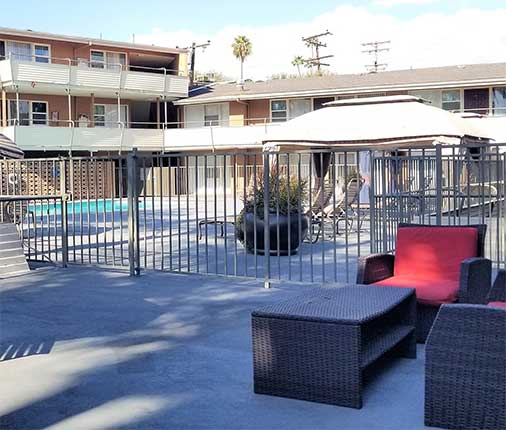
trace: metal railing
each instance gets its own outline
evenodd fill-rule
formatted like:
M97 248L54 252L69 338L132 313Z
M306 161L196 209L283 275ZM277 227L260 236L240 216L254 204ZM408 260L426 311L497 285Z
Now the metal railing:
M100 69L119 72L122 71L135 71L158 74L182 76L187 76L186 72L180 70L162 67L153 67L128 64L124 64L120 62L112 62L93 60L88 60L84 58L78 58L78 59L47 56L43 55L19 54L14 54L10 52L4 56L0 56L0 61L3 60L26 62L34 63L43 65L46 64L53 64L80 67L84 67L94 69Z
M65 268L68 263L68 230L66 204L69 196L63 195L16 195L4 196L0 195L0 222L11 222L18 225L22 242L28 260L59 263ZM61 207L61 214L57 218L55 208ZM53 216L49 211L53 207Z
M200 154L177 154L141 155L135 151L126 156L40 159L36 160L0 161L1 195L69 195L68 201L58 200L42 203L20 203L14 213L26 240L30 240L29 259L46 255L54 261L126 267L135 275L146 269L193 273L262 278L268 283L276 279L302 282L353 281L358 257L376 252L393 252L398 223L405 222L444 225L487 224L486 253L496 268L506 267L506 143L480 146L441 146L378 151L374 148L265 153L239 152ZM63 242L68 244L67 257L63 257Z

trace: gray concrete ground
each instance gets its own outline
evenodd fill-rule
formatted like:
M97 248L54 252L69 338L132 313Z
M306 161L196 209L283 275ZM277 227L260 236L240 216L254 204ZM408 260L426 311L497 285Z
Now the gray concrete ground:
M0 417L0 429L31 429L85 430L102 429L273 429L410 430L423 429L423 348L419 347L418 360L398 358L378 366L365 389L363 409L359 410L254 394L252 386L252 361L250 331L250 312L259 305L300 293L307 285L283 283L269 290L262 289L259 281L149 272L138 278L131 278L121 271L80 268L60 269L37 269L29 274L1 281L0 288Z

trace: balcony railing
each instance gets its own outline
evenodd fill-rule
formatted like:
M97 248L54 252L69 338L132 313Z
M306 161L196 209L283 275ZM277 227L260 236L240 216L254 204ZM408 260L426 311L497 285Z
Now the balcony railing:
M50 89L57 88L76 93L80 90L109 92L113 95L119 92L125 97L134 94L140 94L157 97L186 97L188 92L188 77L181 71L165 68L154 68L116 63L103 63L81 59L77 60L66 58L23 56L15 55L0 61L0 78L4 87L17 86L20 91L32 90L38 87Z

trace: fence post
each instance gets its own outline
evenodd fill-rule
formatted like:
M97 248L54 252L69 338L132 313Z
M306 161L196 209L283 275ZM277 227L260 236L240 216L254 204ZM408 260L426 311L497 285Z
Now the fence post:
M271 270L270 263L270 229L269 218L270 186L270 172L269 153L267 149L263 153L263 184L264 192L263 196L264 202L264 255L265 261L264 284L264 288L270 288L270 274Z
M443 179L443 170L442 153L442 149L441 144L437 144L436 147L436 208L436 225L441 225L442 221L443 193L442 195Z
M70 196L67 194L63 194L61 197L61 206L62 228L62 267L68 267L68 209L67 205Z
M67 179L66 162L63 158L58 163L60 184L59 189L59 194L61 197L61 208L62 236L62 267L67 267L68 263L68 212L67 203L70 197L67 193Z
M137 148L133 148L132 152L128 154L127 161L127 179L128 221L128 251L130 276L140 276L140 263L139 240L139 211L138 207L139 187L139 174Z
M369 218L370 252L373 253L377 253L376 236L376 213L375 190L375 177L376 173L375 164L375 160L373 151L368 151L370 170L369 193Z

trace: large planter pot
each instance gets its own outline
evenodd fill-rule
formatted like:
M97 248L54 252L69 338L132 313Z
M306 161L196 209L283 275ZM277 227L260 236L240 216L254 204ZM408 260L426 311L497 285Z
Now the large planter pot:
M296 253L307 234L308 228L308 218L304 215L297 213L291 213L290 216L281 214L271 213L269 217L270 251L270 255L277 255L278 251L278 228L279 230L279 251L280 255L287 255ZM238 238L248 252L252 253L256 252L263 255L265 250L264 241L265 221L251 212L246 212L240 224L236 225L236 231ZM255 240L255 230L256 232L256 243Z

